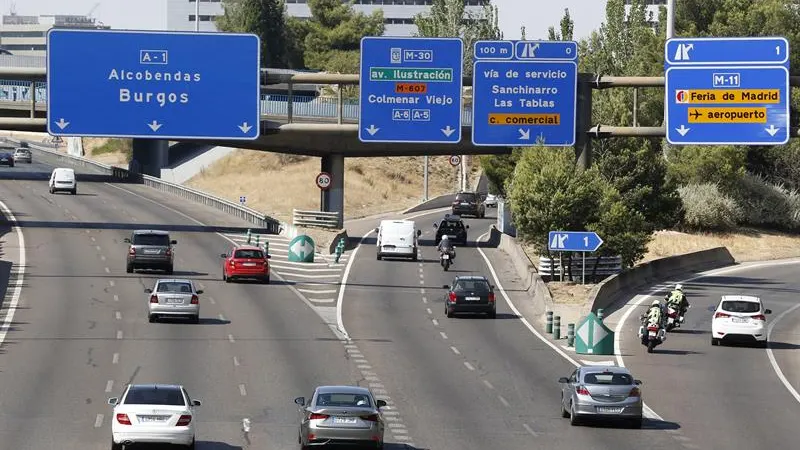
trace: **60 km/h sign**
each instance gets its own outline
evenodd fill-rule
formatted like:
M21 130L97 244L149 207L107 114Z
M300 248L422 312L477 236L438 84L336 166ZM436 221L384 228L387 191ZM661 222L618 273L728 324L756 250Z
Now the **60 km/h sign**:
M325 172L322 172L317 175L316 180L316 184L319 188L323 190L327 190L330 186L332 182L332 178L330 174Z

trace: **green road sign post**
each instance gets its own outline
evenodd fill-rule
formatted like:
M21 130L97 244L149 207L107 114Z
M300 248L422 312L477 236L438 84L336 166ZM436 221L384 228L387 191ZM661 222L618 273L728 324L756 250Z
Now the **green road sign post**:
M311 237L304 235L298 235L289 243L288 258L288 262L297 262L314 263L314 254L315 244Z
M589 313L578 325L575 334L575 350L577 354L610 355L614 355L614 332L604 325L602 321L593 313Z

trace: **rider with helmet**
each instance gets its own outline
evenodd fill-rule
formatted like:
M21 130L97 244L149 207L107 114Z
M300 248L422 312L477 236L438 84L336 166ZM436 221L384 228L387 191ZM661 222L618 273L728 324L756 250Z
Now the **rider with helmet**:
M665 315L663 312L663 307L659 299L656 299L651 302L651 304L646 313L642 315L642 320L647 320L647 324L656 324L662 327L663 323L663 319Z
M683 292L683 288L682 284L676 284L674 289L668 294L665 297L667 304L672 306L679 311L679 317L683 318L689 306L689 303L686 296Z
M454 260L455 255L454 248L452 244L449 239L448 235L444 234L442 237L439 244L438 244L437 248L441 255L442 254L449 253Z

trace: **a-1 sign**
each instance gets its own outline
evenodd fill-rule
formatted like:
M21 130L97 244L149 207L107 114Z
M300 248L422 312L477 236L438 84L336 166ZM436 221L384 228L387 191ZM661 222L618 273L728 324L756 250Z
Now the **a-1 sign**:
M604 242L597 233L593 232L556 231L550 231L548 237L548 250L553 251L591 252L596 251Z
M260 135L260 38L251 34L101 30L51 29L47 36L47 126L49 134L60 136L97 136L170 139L208 139L253 140Z
M780 145L788 142L790 134L789 44L785 38L760 37L756 38L690 38L670 39L665 46L666 70L665 74L666 136L669 143L679 145Z
M539 143L546 146L573 146L575 141L577 94L577 63L578 43L573 41L477 41L474 48L472 143L477 146L529 146Z
M461 141L462 129L462 75L463 43L460 38L412 38L364 37L361 42L359 138L362 142L439 143L457 143Z

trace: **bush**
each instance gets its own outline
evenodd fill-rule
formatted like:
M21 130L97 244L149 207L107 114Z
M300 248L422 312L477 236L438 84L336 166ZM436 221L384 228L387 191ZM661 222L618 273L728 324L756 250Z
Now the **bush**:
M787 230L793 230L800 227L800 193L794 190L790 190L781 185L770 183L765 177L758 175L746 174L741 177L740 181L732 190L731 194L743 211L743 222L752 226L766 227Z
M747 149L742 147L726 146L686 146L681 148L670 159L668 170L670 176L680 185L712 183L718 184L724 190L733 187L746 172Z
M717 184L710 183L682 185L678 190L683 203L684 215L683 223L687 228L699 230L711 230L726 231L734 229L743 217L742 209L733 198L723 193Z

